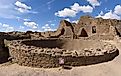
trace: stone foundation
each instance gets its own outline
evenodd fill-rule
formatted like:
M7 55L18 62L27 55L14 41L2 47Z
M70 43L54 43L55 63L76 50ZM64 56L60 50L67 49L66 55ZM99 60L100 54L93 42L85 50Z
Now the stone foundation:
M24 43L26 42L30 43L30 42L33 43L35 41L35 43L37 43L36 40L29 40L19 41L14 40L14 41L7 42L10 44L8 44L10 52L11 57L12 57L14 62L18 63L20 65L34 67L52 68L63 66L63 65L76 66L88 65L95 64L103 62L105 62L109 61L113 59L119 54L118 49L114 46L110 44L106 43L101 44L102 48L101 47L93 48L81 48L81 50L67 49L69 48L55 47L57 46L46 48L48 47L44 47L43 49L43 45L38 47L34 45L34 46L30 44L29 45L26 43L26 46ZM51 41L55 41L60 43L62 41L62 42L67 40L58 40L58 39L56 40L51 40ZM60 59L62 60L62 63L59 62L61 62ZM40 40L41 42L43 41L41 40ZM38 39L37 41L39 41ZM47 40L43 40L45 41ZM71 41L70 39L69 41ZM49 43L53 43L51 42ZM47 41L49 42L48 40Z

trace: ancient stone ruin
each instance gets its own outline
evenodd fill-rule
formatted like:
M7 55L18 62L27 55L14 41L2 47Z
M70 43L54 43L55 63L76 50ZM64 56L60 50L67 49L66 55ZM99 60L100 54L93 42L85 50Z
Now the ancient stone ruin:
M5 60L13 60L11 61L17 63L20 65L25 66L36 67L51 68L63 66L75 66L90 65L105 62L112 60L117 56L118 56L119 52L117 48L113 45L105 41L118 41L120 40L121 32L120 28L121 24L121 21L119 20L109 19L95 18L88 16L81 16L77 24L75 23L71 23L65 20L62 20L60 23L59 27L56 31L38 32L26 31L28 32L9 32L7 33L1 32L0 39L0 55L3 51L5 54L2 54L0 58L0 61Z

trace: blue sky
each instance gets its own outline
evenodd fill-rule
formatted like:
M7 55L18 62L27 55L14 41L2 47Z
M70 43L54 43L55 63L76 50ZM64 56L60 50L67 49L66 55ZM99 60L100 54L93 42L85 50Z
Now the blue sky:
M1 27L0 31L4 32L13 31L25 31L29 30L36 31L53 31L57 29L59 25L60 20L64 19L69 21L73 23L77 23L80 16L85 15L89 15L95 17L95 18L100 17L104 18L105 19L116 19L120 20L121 18L121 0L0 0L0 27Z

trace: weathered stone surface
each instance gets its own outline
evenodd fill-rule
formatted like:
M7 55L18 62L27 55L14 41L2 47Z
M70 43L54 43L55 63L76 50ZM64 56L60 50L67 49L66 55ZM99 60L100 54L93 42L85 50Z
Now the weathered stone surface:
M42 40L27 40L17 41L15 40L10 42L9 48L10 52L10 56L12 57L14 62L19 63L17 64L25 66L36 67L51 68L63 66L59 63L59 59L62 58L64 61L63 65L76 66L87 65L94 64L111 60L116 56L118 55L118 51L116 47L110 44L106 43L100 43L102 47L98 46L100 45L94 44L93 45L91 44L97 41L86 41L76 40L78 43L79 41L84 43L85 42L89 42L91 43L87 45L93 47L91 48L87 47L86 49L84 45L86 44L77 44L80 46L82 45L82 47L78 48L83 50L77 50L74 46L72 47L73 43L74 45L75 40L70 40L68 39L68 41L71 41L71 43L67 42L67 40L67 39L49 39L50 40L46 39L45 40L41 39ZM66 47L65 48L65 44L71 46ZM45 43L46 44L47 41L48 43L47 45L42 45ZM21 46L17 48L19 49L16 49L17 45L18 46ZM52 45L52 47L51 47L49 43L51 43ZM75 48L76 50L72 49ZM41 42L40 43L40 44L37 43ZM53 42L54 42L53 45L52 42ZM63 42L63 44L59 44L62 43ZM57 45L58 43L59 45L59 46ZM64 40L64 42L62 41ZM70 48L71 47L71 50ZM65 49L67 50L64 50ZM104 51L105 50L107 51Z

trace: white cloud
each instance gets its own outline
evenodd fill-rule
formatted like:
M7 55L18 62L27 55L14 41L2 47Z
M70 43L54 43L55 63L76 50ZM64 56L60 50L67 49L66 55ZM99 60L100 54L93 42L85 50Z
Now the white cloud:
M94 10L93 9L92 7L88 5L87 6L83 5L85 6L81 6L77 3L73 3L75 4L72 6L71 5L71 9L77 12L83 11L81 12L88 13L86 12L90 13Z
M22 19L25 21L30 21L30 19Z
M102 10L100 13L100 15L103 15L104 14Z
M110 11L106 13L103 15L99 14L99 15L95 17L97 18L102 17L104 19L116 19L120 20L121 18L121 17L116 14L114 12L113 13L111 9Z
M7 24L3 24L3 27L9 27L9 25Z
M42 26L42 30L45 31L55 31L57 29L50 28L52 27L48 24L44 24L46 25Z
M20 8L15 8L15 10L19 11L21 13L30 13L37 14L39 12L31 11L26 9Z
M16 0L8 0L6 1L6 0L0 0L0 16L1 18L7 18L7 19L17 19L18 16L22 15L23 13L21 13L21 12L24 12L24 13L32 13L32 14L35 14L39 12L34 12L34 11L31 11L31 7L24 4L23 4L20 1L16 1ZM17 4L15 5L15 4ZM20 3L21 3L21 4ZM22 5L21 5L22 4ZM20 13L19 13L20 12Z
M2 24L3 23L0 23L0 27Z
M98 15L98 16L95 17L97 18L102 17L104 19L116 19L121 20L121 5L116 5L114 9L110 10L106 13L104 14L102 10Z
M69 18L65 19L63 19L69 22L71 22Z
M26 31L33 31L34 32L38 30L33 29L26 29Z
M52 23L52 20L47 21L50 23Z
M22 13L30 12L28 11L32 9L31 6L27 6L27 5L19 1L16 1L15 4L18 8L15 8L16 10Z
M29 12L28 10L21 8L15 8L16 10L22 13Z
M19 26L19 29L18 27L17 31L21 31L26 32L27 31L24 26Z
M68 18L65 18L67 19L63 19L65 20L72 23L76 23L77 24L79 20L73 20L73 21Z
M37 23L31 21L29 22L25 21L27 22L24 22L24 25L30 27L34 29L36 29L38 25Z
M24 26L20 26L19 29L24 29L25 27Z
M26 18L25 19L20 17L16 17L17 21L20 22L25 22L32 21L30 19Z
M12 27L7 27L5 31L7 32L10 31L14 31L14 28Z
M98 15L97 17L96 15L96 18L103 17L104 14L102 10Z
M4 32L8 32L16 30L13 28L15 27L10 26L12 25L4 24L0 23L1 30L0 31Z
M29 9L31 9L31 7L26 5L26 4L23 3L19 1L16 1L15 4L18 8Z
M49 27L49 24L45 24L45 27Z
M72 22L72 23L76 23L76 25L79 21L80 20L75 20L73 21Z
M98 0L87 0L93 7L98 6L100 6L100 4Z
M117 5L116 7L115 5L114 12L115 13L119 15L121 15L121 5Z
M79 13L81 11L84 13L90 13L94 10L93 9L92 7L88 5L87 6L83 5L85 6L81 6L77 3L73 3L75 4L69 7L71 8L64 8L64 9L59 11L55 13L56 16L61 17L75 17L77 13Z
M55 26L55 24L50 24L51 26Z
M76 16L77 12L73 10L68 8L64 8L64 10L61 10L55 13L56 16L63 17L72 17Z

